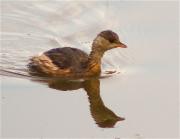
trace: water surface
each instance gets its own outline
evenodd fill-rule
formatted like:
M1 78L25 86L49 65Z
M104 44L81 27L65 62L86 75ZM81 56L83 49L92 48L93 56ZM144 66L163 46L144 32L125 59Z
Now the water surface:
M126 1L112 2L108 1L100 2L63 2L13 1L2 1L1 6L2 10L1 15L1 58L0 65L1 71L2 89L1 93L2 107L2 137L9 137L97 137L133 137L137 138L144 137L168 137L166 138L178 137L178 2L158 2L154 1L150 2L138 2ZM93 79L86 81L75 81L59 80L36 78L30 76L27 72L27 66L28 61L32 56L49 49L57 47L70 46L79 48L89 53L91 44L97 33L105 29L111 29L118 33L122 42L123 42L129 47L126 49L115 49L107 52L103 60L102 67L103 71L110 70L118 71L108 78Z

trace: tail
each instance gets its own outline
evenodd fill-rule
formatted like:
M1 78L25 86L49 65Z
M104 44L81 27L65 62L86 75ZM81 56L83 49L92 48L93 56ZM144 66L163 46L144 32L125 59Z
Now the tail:
M50 75L54 73L58 70L58 66L57 68L48 57L43 54L39 56L35 56L30 59L30 64L29 62L28 67L30 74L46 74Z

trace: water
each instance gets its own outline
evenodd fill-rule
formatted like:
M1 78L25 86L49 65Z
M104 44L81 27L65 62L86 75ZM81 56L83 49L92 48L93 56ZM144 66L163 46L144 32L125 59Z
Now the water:
M95 137L108 137L112 138L129 137L139 138L150 137L168 137L166 138L178 137L178 2L158 2L154 1L150 2L116 1L112 2L108 1L100 2L62 2L54 1L49 2L27 1L2 1L1 4L1 57L0 65L1 69L1 82L2 126L2 137L86 137L90 138ZM93 79L88 81L71 81L46 79L31 77L27 72L27 65L29 58L39 53L55 47L72 46L83 50L89 53L92 41L97 33L105 29L111 29L119 34L121 41L125 43L128 47L127 49L115 49L107 52L103 59L102 67L103 71L110 70L117 71L108 78Z

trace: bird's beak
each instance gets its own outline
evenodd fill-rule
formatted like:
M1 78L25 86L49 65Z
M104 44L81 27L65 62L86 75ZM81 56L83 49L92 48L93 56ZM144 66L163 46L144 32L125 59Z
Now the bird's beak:
M128 48L126 47L128 46L120 42L116 44L118 45L116 47L124 48Z

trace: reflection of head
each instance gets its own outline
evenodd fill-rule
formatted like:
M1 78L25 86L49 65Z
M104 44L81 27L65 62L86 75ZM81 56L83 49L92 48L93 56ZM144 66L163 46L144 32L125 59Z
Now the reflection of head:
M106 128L110 128L115 126L113 125L115 125L117 121L121 121L125 119L124 118L118 117L117 118L105 120L102 122L97 123L99 127Z
M125 119L120 117L119 117L113 112L105 106L101 98L100 93L100 83L99 79L93 79L95 78L83 81L77 81L53 79L48 80L47 82L50 88L51 88L64 91L71 90L76 90L81 88L85 88L84 89L87 93L90 104L90 108L91 114L95 121L98 126L104 128L108 128L113 127L116 123L117 121L121 121Z

